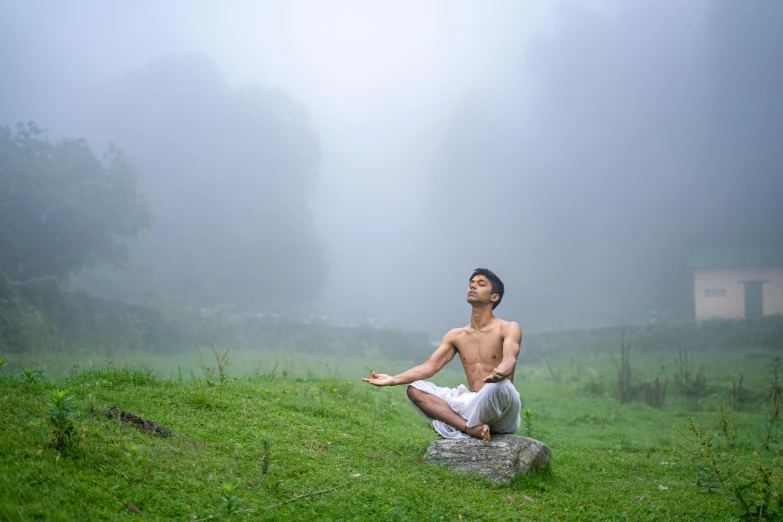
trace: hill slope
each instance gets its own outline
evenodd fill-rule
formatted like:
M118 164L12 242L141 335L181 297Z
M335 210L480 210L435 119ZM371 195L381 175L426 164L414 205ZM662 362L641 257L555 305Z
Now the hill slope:
M585 397L565 385L519 380L517 385L534 416L533 435L551 446L554 455L550 472L519 478L509 485L499 485L430 465L421 460L425 449L435 437L427 422L410 409L402 387L377 389L363 383L328 379L291 381L272 375L214 383L190 380L165 380L135 369L107 367L52 382L0 375L0 520L23 520L224 519L247 520L665 520L720 519L739 511L727 491L697 487L702 468L675 446L671 426L687 414L657 410L641 404L622 405L609 398ZM68 389L74 396L77 448L68 452L51 449L46 402L54 389ZM110 405L158 423L173 433L168 438L105 416ZM748 433L760 418L750 414L739 431Z

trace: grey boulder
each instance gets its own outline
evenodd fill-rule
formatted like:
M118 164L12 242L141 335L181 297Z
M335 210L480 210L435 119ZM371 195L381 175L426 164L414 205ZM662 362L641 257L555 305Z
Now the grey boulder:
M426 451L425 458L430 463L449 466L456 471L477 473L488 479L499 482L508 482L516 475L544 468L549 464L551 453L550 447L537 440L528 437L507 435L492 435L490 442L486 443L478 439L440 439L432 442Z

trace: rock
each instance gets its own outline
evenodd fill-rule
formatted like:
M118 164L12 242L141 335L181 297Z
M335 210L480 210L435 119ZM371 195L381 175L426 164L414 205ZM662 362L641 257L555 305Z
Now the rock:
M513 435L492 435L491 441L487 443L475 438L465 439L440 439L431 443L425 454L425 459L434 464L447 465L459 472L475 472L493 481L507 482L520 473L528 473L533 470L545 468L549 463L551 455L550 447L539 441L528 437Z

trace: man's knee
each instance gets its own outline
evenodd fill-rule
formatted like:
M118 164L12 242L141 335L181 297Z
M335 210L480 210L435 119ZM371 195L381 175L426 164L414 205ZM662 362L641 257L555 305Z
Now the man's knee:
M518 393L513 384L508 379L504 379L496 383L489 383L485 384L486 392L487 397L491 397L505 401L514 401L517 396L518 398Z

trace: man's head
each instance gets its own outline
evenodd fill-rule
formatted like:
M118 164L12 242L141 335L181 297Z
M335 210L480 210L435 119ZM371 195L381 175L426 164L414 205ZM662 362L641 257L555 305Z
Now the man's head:
M477 268L471 275L467 300L472 304L492 303L493 311L500 303L504 293L504 284L492 271L485 268Z

